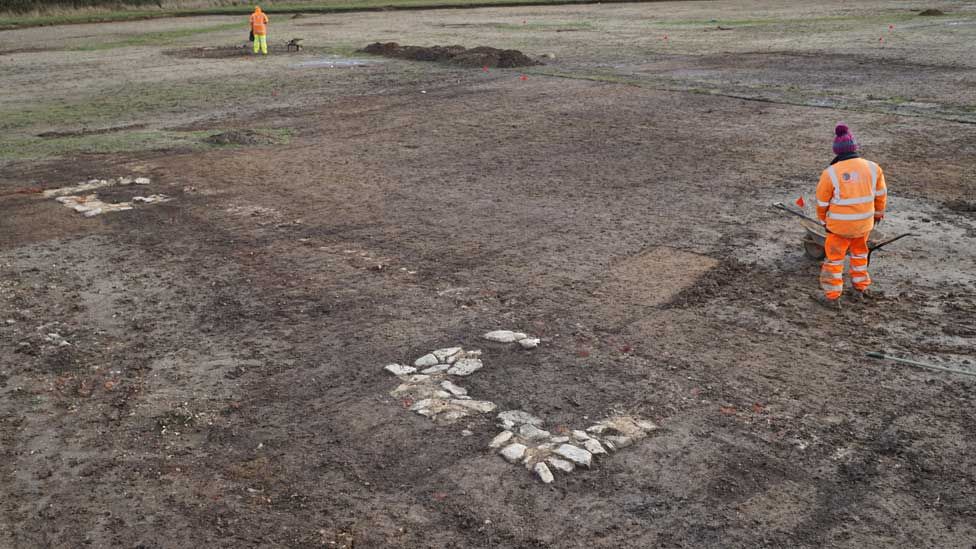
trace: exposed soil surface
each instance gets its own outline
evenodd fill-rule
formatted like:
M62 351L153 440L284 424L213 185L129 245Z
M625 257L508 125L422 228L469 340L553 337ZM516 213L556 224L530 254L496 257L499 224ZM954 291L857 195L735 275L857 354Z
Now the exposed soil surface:
M388 57L420 61L429 61L448 62L454 64L471 67L511 68L538 65L542 63L533 60L518 50L502 50L484 46L468 49L460 45L423 47L415 46L401 46L395 42L377 43L366 46L362 51L366 53Z
M168 50L163 53L177 57L207 59L218 59L242 57L255 56L252 45L251 44L236 46L204 47ZM285 54L289 53L286 45L272 43L268 45L269 55L274 54Z
M242 38L238 30L159 44L100 50L92 34L108 43L225 24L219 17L0 32L0 52L30 44L64 50L3 56L8 91L0 97L0 548L140 547L578 548L778 548L971 547L976 537L976 390L975 379L871 359L864 353L880 351L936 365L976 372L976 125L972 124L974 15L919 18L901 2L833 2L700 2L492 10L302 17L342 24L301 29L314 48L332 42L341 56L369 40L484 44L555 55L545 67L482 72L452 65L389 60L355 68L299 66L305 53L257 60L174 58L166 50L224 46ZM483 399L539 416L553 432L620 413L648 418L662 426L650 437L547 485L486 447L499 430L489 414L442 426L405 409L384 366L452 345L483 350L484 369L458 383ZM803 227L769 205L812 196L838 121L849 124L867 156L884 168L890 195L884 233L917 233L872 254L873 299L828 310L815 303L819 265L803 257ZM217 132L236 145L271 129L288 129L289 146L247 145L112 150L142 132L76 133L129 124ZM148 176L152 183L95 190L107 204L162 193L172 201L86 218L35 191L119 176ZM516 329L542 338L534 351L480 339L494 329ZM876 47L878 30L899 17L891 47ZM103 148L85 152L68 148L98 138Z

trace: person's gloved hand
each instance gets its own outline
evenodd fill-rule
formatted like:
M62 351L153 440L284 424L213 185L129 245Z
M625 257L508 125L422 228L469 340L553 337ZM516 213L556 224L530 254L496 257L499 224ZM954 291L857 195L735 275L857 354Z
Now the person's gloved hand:
M874 221L876 224L881 222L884 218L885 217L883 212L876 212L874 215Z

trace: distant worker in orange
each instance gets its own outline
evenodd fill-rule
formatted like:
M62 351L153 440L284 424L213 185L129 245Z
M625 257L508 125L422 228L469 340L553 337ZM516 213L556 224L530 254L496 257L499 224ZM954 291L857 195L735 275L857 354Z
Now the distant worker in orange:
M250 17L250 27L254 37L253 44L253 50L256 55L260 51L262 54L267 55L267 28L269 21L267 15L263 12L259 6L256 6L254 11Z
M883 219L886 205L887 189L882 169L875 163L860 157L858 144L846 124L836 125L833 151L836 156L829 167L823 171L816 189L817 205L817 215L827 230L825 245L826 258L822 266L820 277L821 288L824 292L818 301L830 307L838 307L843 288L843 274L845 257L850 251L850 278L855 291L854 296L860 299L867 297L867 290L871 282L868 272L868 238L876 223Z

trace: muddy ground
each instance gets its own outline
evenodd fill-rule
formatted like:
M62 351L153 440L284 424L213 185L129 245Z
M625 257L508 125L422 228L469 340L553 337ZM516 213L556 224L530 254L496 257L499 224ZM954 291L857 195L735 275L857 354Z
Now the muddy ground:
M0 31L0 128L0 547L972 547L976 542L976 378L867 359L876 350L976 373L976 160L976 72L971 54L976 18L971 4L690 2L627 5L358 14L272 20L272 38L304 37L305 51L262 59L181 57L172 50L235 46L245 32L220 17ZM549 429L627 412L660 424L653 436L547 486L486 448L498 430L490 414L444 427L404 409L383 366L454 344L484 350L485 369L460 382L480 397L541 416ZM885 172L891 194L886 233L919 233L872 256L878 299L832 311L814 304L818 265L802 257L801 227L768 207L812 193L817 176L829 160L833 125L844 120ZM547 63L521 71L471 69L362 56L353 51L375 41L516 48ZM32 191L127 175L151 177L150 186L102 189L100 199L119 203L141 193L164 193L174 200L87 219ZM481 341L482 332L518 328L543 339L533 352ZM255 145L212 136L234 133L275 137ZM922 7L943 9L943 17L917 17Z

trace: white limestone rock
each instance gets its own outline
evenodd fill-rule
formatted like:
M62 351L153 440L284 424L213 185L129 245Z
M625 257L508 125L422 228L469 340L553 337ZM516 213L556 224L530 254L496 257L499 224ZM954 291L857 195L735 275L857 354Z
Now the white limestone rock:
M451 347L435 350L432 354L442 363L451 364L457 360L458 356L462 353L463 349L460 347Z
M424 374L431 374L440 373L446 371L451 368L451 364L439 364L432 366L421 371Z
M512 343L517 341L516 333L508 330L496 330L484 334L482 337L487 340L503 343Z
M153 203L168 202L172 199L166 195L160 194L154 194L147 196L137 196L133 197L132 201L135 202L150 204Z
M471 414L468 410L450 409L440 413L438 413L434 419L438 422L444 424L452 423Z
M532 441L548 439L552 434L547 431L543 430L531 424L523 424L519 429L519 435L524 438Z
M449 375L465 376L469 375L482 368L483 364L480 359L464 358L457 361L447 372Z
M561 472L567 473L572 472L575 468L573 463L559 458L554 456L551 456L545 460L551 468Z
M489 444L489 448L495 449L500 447L508 442L515 434L507 430L497 435L492 440Z
M555 453L567 459L577 465L586 467L590 467L592 459L592 454L588 451L569 444L563 444L556 449Z
M437 365L439 361L433 353L429 353L419 358L415 361L414 366L421 368Z
M553 437L549 440L555 444L560 444L569 442L570 438L571 437L565 436L556 436L558 437Z
M497 417L502 422L510 422L514 425L528 424L540 427L544 424L543 420L526 412L519 410L510 410L500 413Z
M385 370L395 375L408 375L416 372L416 368L404 365L396 364L391 364L384 367Z
M659 429L658 425L651 421L647 420L637 420L636 423L639 427L645 431L649 431Z
M532 349L537 348L541 341L539 338L528 338L528 337L518 341L520 346L525 349Z
M541 462L535 464L534 471L538 476L545 484L549 484L553 482L554 478L551 472L546 464Z
M587 440L591 438L585 431L579 430L573 430L572 435L575 439L583 441Z
M436 399L426 398L416 401L409 409L412 411L419 411L419 410L432 407Z
M481 413L488 413L494 411L497 407L494 403L487 401L471 400L453 399L449 402L456 406L469 409Z
M632 437L611 435L604 437L604 441L613 445L613 449L617 450L623 448L633 445L633 441Z
M148 185L152 182L149 178L145 177L139 177L135 178L134 183L138 185Z
M443 389L455 396L462 396L467 395L468 391L464 388L457 385L448 380L443 380L440 385Z
M515 340L516 341L520 341L524 339L528 338L528 335L524 333L520 332L513 332L513 336Z
M500 453L505 459L511 463L515 463L521 460L527 448L525 445L518 443L513 443L502 449Z
M600 443L600 442L594 439L584 441L584 446L586 450L595 455L602 454L606 454L606 451Z
M604 433L609 431L608 434L619 435L634 438L641 438L646 436L646 432L658 428L654 423L646 420L639 420L631 416L615 416L601 421L586 431L593 433Z

